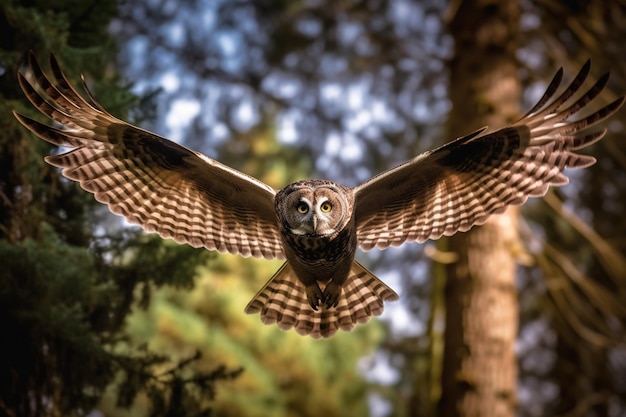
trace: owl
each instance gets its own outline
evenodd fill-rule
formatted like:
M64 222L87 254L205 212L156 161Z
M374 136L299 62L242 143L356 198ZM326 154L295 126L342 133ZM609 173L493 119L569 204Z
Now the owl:
M581 111L605 88L608 73L587 90L582 88L591 68L588 61L571 83L557 95L564 73L559 69L539 102L516 123L488 134L484 128L414 158L351 188L329 181L316 179L299 181L277 190L254 178L167 139L119 120L102 108L85 86L87 101L70 85L53 55L50 60L51 78L46 75L31 53L27 74L17 74L22 89L35 108L55 122L52 127L15 112L17 119L35 135L68 151L46 157L46 161L109 207L111 211L149 231L195 247L241 255L287 260L246 306L245 313L260 313L261 321L317 338L333 336L339 329L348 331L382 313L385 302L398 299L398 294L355 260L356 249L379 249L448 236L485 222L490 215L504 211L507 206L523 204L529 197L543 196L551 185L562 185L569 182L562 170L590 166L596 159L574 152L602 138L607 129L587 130L616 112L624 102L624 97L573 121L569 117Z

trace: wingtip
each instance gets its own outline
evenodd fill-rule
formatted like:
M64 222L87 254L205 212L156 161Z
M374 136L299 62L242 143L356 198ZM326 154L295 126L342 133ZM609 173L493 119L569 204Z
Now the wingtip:
M21 113L14 109L13 108L12 112L15 118L22 123L22 121L25 116L21 114Z
M32 48L28 52L27 56L28 66L30 69L37 68L41 68L39 61L35 52ZM54 52L52 50L49 54L49 59L51 66L55 66L59 67L58 61ZM18 73L20 72L22 71L18 71Z
M22 71L18 71L17 74L18 83L23 92L24 91L25 91L27 87L26 84L30 84L26 77Z
M33 50L30 50L28 56L28 67L31 69L40 67L39 63Z
M621 96L616 99L607 105L604 109L606 113L602 118L602 120L617 112L624 104L626 100L626 96Z
M597 82L596 83L599 87L603 89L606 85L610 77L610 72L608 71L605 73L600 77L599 77Z
M584 69L588 72L591 67L591 58L587 58L587 60L586 60L581 68L581 70Z
M577 74L576 79L579 79L582 84L587 78L590 72L591 66L591 60L590 58L585 61L585 62L579 71L578 76Z
M558 69L553 77L553 78L550 84L556 84L557 86L561 84L564 76L564 67L562 66L558 68Z
M40 136L39 135L35 129L34 126L40 123L30 117L23 114L13 109L13 113L17 120L25 127L34 134L38 136Z
M49 57L50 66L54 73L55 71L55 74L58 70L60 73L60 65L58 59L54 53L52 52L50 52Z

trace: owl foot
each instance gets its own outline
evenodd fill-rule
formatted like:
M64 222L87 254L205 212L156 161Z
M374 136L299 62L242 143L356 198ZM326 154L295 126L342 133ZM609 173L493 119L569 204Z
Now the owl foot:
M317 311L319 305L324 299L324 295L319 287L317 283L306 287L306 292L309 304L313 310Z
M337 307L342 291L342 286L331 280L327 285L324 291L323 297L323 301L327 308Z

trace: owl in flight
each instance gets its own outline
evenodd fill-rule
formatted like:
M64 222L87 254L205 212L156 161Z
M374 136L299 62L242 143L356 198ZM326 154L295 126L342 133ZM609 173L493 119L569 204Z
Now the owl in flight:
M31 53L28 76L17 74L25 95L39 111L57 123L52 127L15 112L17 119L34 134L51 143L72 150L49 156L45 160L108 206L110 210L149 231L197 247L246 256L287 259L285 263L247 305L245 313L259 313L264 324L276 323L281 329L295 328L298 333L316 338L332 336L338 329L347 330L382 313L384 302L398 299L397 294L354 259L357 246L364 251L448 236L485 222L490 215L504 211L507 206L523 204L529 197L543 196L551 185L562 185L569 182L562 169L586 167L596 162L594 158L574 152L602 138L607 129L586 131L618 110L624 101L624 96L580 119L570 120L604 89L609 75L602 76L589 90L577 94L588 75L591 63L587 62L567 88L557 96L564 72L559 69L540 101L523 117L511 126L486 134L484 128L414 158L351 189L328 180L301 180L278 190L206 156L113 117L97 103L85 87L89 103L69 84L53 55L50 60L53 79L48 79Z

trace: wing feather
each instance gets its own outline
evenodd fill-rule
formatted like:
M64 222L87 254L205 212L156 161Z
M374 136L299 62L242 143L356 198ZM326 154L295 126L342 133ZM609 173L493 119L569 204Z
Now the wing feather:
M580 91L590 71L589 60L561 95L556 95L562 80L563 70L558 71L540 100L528 113L512 126L487 134L478 131L449 143L368 180L354 189L356 200L355 216L359 246L365 250L395 246L410 241L422 241L469 230L472 226L484 223L490 215L504 211L507 206L523 204L529 197L544 196L549 187L566 184L568 180L562 170L589 166L596 161L593 157L573 152L589 145L605 136L606 128L588 133L587 129L601 122L613 114L623 105L624 96L582 118L570 121L570 117L581 111L601 93L608 81L609 74L600 77L594 85L582 93Z
M34 134L55 145L72 149L64 153L47 157L46 162L61 168L64 176L79 183L99 201L108 205L112 212L125 217L129 222L138 224L147 230L192 246L247 256L271 258L284 258L274 210L275 190L258 180L164 138L126 123L112 116L97 103L91 105L73 88L61 70L57 60L51 55L52 82L46 75L31 53L29 57L29 79L19 72L18 80L26 96L39 111L60 126L52 127L15 112L18 120Z

